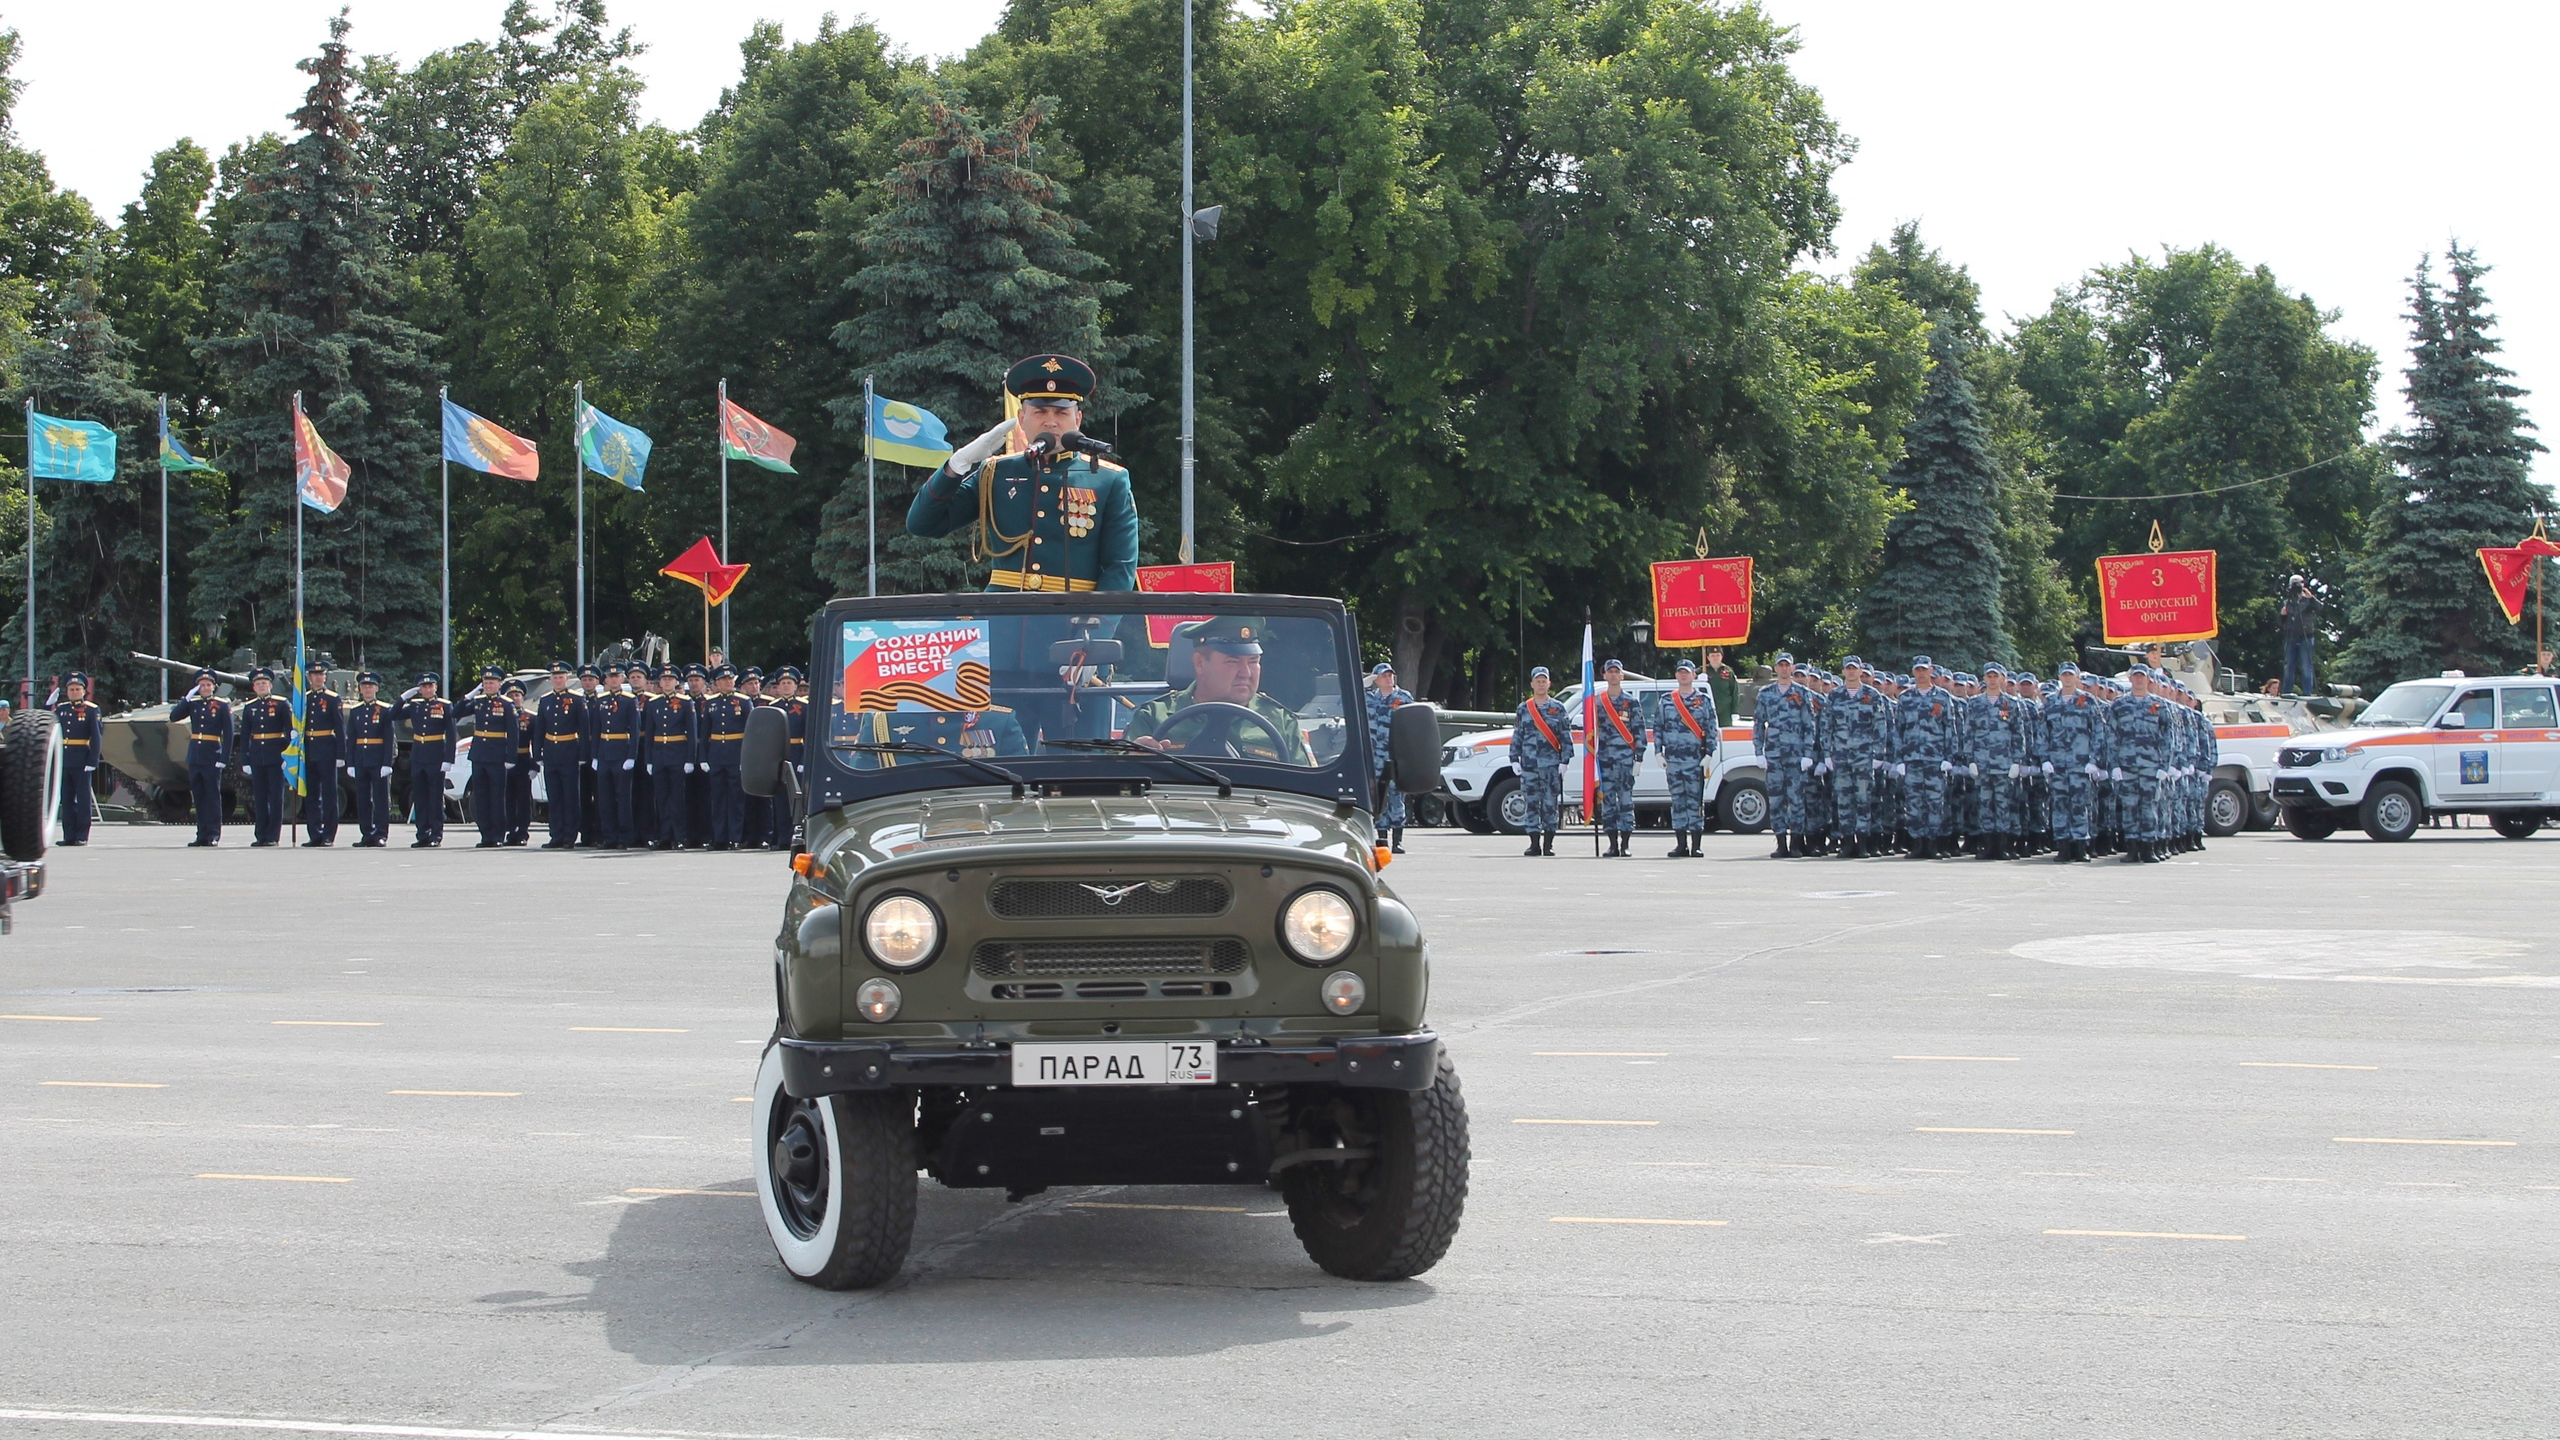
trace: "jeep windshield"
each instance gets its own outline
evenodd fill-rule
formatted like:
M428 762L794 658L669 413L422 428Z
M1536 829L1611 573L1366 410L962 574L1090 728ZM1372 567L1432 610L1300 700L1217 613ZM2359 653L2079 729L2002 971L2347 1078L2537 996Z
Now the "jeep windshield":
M2355 716L2351 724L2358 728L2423 726L2453 690L2452 684L2432 682L2401 682L2388 687L2370 705Z
M920 595L834 603L821 618L816 639L822 695L813 697L812 718L823 715L828 767L811 782L837 803L890 792L995 785L997 772L1014 774L1045 795L1128 793L1164 786L1226 784L1290 790L1368 806L1367 744L1352 720L1365 716L1347 616L1336 602L1276 596L1112 594L1101 604L1094 595Z

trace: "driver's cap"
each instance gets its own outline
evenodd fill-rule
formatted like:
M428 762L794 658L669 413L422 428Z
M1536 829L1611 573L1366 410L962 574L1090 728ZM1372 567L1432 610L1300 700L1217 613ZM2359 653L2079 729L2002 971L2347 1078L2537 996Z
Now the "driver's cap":
M1220 616L1183 627L1176 633L1187 635L1195 646L1237 656L1259 656L1264 652L1260 640L1265 627L1263 618L1247 616Z

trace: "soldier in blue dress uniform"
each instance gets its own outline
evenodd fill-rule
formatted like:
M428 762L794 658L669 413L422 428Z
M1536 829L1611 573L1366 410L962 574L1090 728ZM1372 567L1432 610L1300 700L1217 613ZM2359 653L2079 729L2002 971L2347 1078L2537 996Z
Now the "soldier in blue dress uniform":
M507 846L520 847L528 844L533 807L532 780L535 767L533 716L524 683L510 679L503 690L513 708L514 751L507 766L506 802L507 831L504 841Z
M458 719L471 733L469 800L480 837L474 848L496 848L504 844L509 834L508 771L514 758L516 730L514 704L501 690L507 674L501 667L489 666L482 671L480 687L460 704Z
M1684 657L1675 664L1675 688L1661 697L1658 714L1652 727L1665 767L1676 846L1668 858L1701 858L1705 828L1704 791L1706 769L1716 753L1721 733L1718 712L1711 692L1697 686L1698 665Z
M589 771L596 798L597 846L616 850L629 849L639 842L634 809L634 787L641 744L640 700L622 690L622 667L610 666L600 678L612 682L599 689L587 712Z
M531 728L532 761L540 767L544 782L548 837L542 848L560 850L576 848L588 759L588 700L574 685L574 672L568 662L555 660L550 670L552 688L538 703Z
M806 794L805 754L807 727L807 702L797 694L803 677L796 666L785 666L777 670L772 680L773 704L787 716L789 737L786 757ZM786 799L776 797L771 810L770 848L789 852L796 847L796 823Z
M1393 665L1382 661L1373 666L1364 696L1373 771L1373 784L1386 774L1388 766L1388 738L1394 711L1414 701L1413 695L1396 685ZM1378 820L1379 827L1387 832L1392 853L1403 853L1402 832L1407 822L1406 800L1402 791L1390 782L1385 788L1385 803Z
M285 792L284 757L292 739L292 709L289 701L273 694L274 673L262 666L251 673L252 698L240 707L238 722L241 755L250 775L253 827L252 849L279 845L284 826Z
M1612 657L1602 666L1602 687L1593 713L1593 748L1597 760L1600 828L1609 836L1604 858L1630 857L1634 816L1634 771L1650 740L1638 702L1623 690L1623 665Z
M218 846L223 826L225 801L221 771L230 762L234 728L230 702L217 697L215 678L210 670L198 670L192 693L173 708L171 722L187 725L189 782L197 833L191 847Z
M746 719L754 706L735 690L736 672L725 663L711 673L712 692L700 705L701 753L710 809L710 850L724 851L740 847L744 814L741 763Z
M384 848L391 818L390 783L397 753L397 728L394 707L380 698L380 678L375 672L363 671L356 676L357 699L346 706L343 733L359 837L352 848Z
M393 721L410 727L412 741L409 756L411 814L414 832L412 848L435 848L441 845L445 816L446 794L445 778L453 766L460 719L458 705L438 696L438 677L430 672L417 676L414 695L394 708Z
M1561 800L1561 769L1572 753L1572 717L1563 704L1550 696L1551 676L1547 667L1539 666L1530 671L1531 694L1516 710L1510 755L1519 784L1529 846L1524 854L1552 856Z
M1755 749L1762 759L1765 783L1769 792L1772 829L1777 833L1773 858L1812 854L1806 829L1809 819L1806 797L1816 760L1818 706L1812 693L1796 678L1794 657L1783 650L1776 655L1774 683L1759 690L1755 701L1754 730Z
M100 746L103 736L101 708L89 699L89 676L75 671L62 679L62 699L52 708L63 744L62 791L59 815L65 846L86 846L95 813L94 771L100 762Z
M764 848L769 842L772 812L779 797L763 797L741 793L740 848ZM770 702L765 693L765 674L759 667L749 666L739 672L737 694L748 703L750 710L766 707Z
M679 850L685 843L688 779L694 774L697 761L698 730L695 701L679 688L676 670L671 666L660 670L660 694L651 701L643 717L644 762L648 768L656 823L655 842L659 850Z
M339 770L345 762L346 748L344 730L345 708L342 697L327 688L326 671L313 669L304 698L303 738L305 795L302 818L307 846L326 847L333 845L340 818Z

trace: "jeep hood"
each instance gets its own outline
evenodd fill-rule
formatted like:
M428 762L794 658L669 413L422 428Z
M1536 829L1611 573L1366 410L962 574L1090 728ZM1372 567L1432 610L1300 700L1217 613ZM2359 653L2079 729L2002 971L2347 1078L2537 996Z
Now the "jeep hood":
M1143 795L1012 799L1000 790L955 789L919 797L909 794L846 808L818 855L832 872L845 876L886 864L967 856L972 863L1046 858L1044 852L1089 857L1118 853L1161 855L1169 851L1230 855L1287 851L1301 857L1321 857L1368 872L1374 835L1369 814L1288 794L1237 795L1223 800L1206 790L1169 790Z

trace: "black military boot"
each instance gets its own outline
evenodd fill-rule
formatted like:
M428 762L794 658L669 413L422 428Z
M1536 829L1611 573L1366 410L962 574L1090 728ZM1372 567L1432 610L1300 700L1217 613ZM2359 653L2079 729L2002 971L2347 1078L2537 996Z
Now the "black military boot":
M1391 853L1398 854L1404 853L1404 847L1402 839L1404 827L1399 826L1393 828L1390 832L1390 847Z
M1633 838L1632 831L1621 831L1619 835L1619 854L1621 858L1632 858L1632 848Z
M1542 855L1551 859L1554 855L1555 834L1551 831L1544 834L1542 838Z
M1543 854L1541 837L1533 832L1528 838L1528 844L1524 854L1533 857Z
M1686 830L1675 831L1675 845L1673 850L1667 853L1666 858L1686 858L1688 851L1687 847L1688 839Z

